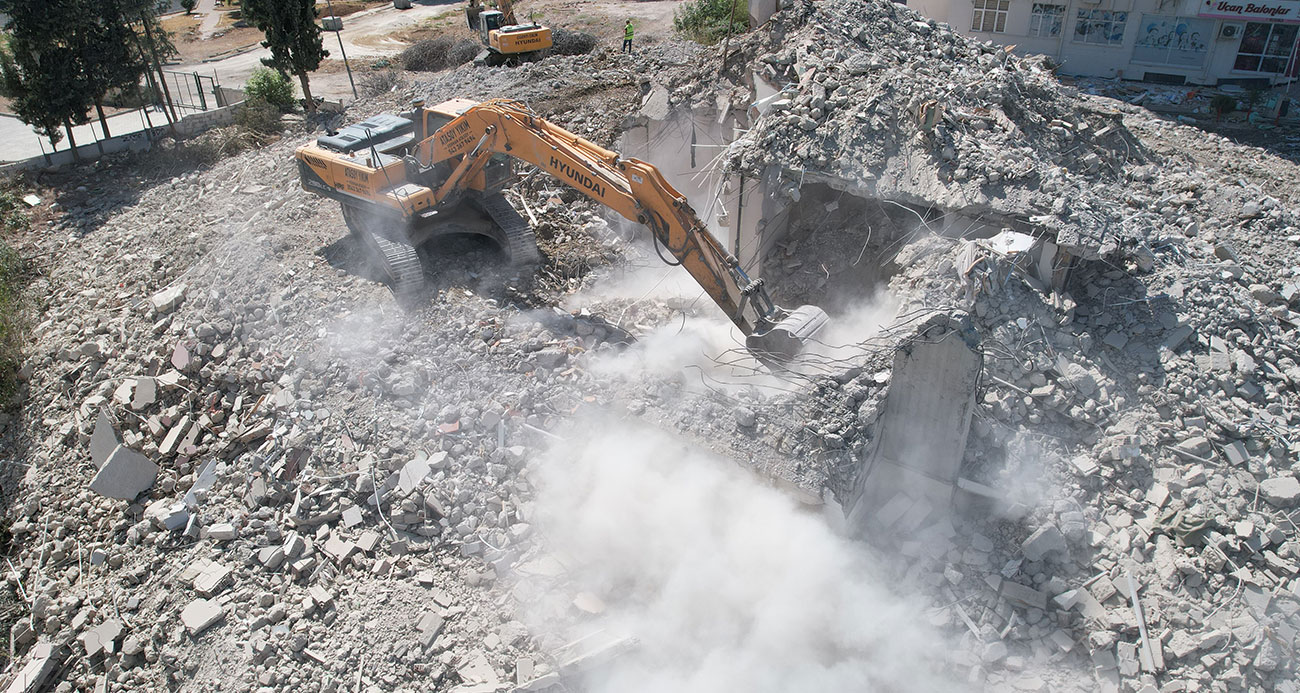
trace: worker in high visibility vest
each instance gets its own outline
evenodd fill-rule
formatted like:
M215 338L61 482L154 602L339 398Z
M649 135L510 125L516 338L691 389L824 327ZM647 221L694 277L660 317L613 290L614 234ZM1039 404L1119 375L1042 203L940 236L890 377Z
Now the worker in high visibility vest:
M632 53L632 44L634 32L631 20L629 18L624 28L624 37L622 49L622 52Z

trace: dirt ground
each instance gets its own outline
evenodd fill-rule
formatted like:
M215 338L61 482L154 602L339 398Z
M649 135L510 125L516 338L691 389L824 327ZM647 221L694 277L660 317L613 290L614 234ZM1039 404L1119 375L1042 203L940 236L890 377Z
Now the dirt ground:
M604 42L621 42L623 22L631 18L639 36L646 41L660 41L671 35L673 14L680 2L676 0L643 2L628 0L607 0L595 2L580 2L576 0L532 0L515 4L516 15L521 21L531 18L546 25L594 34ZM455 12L426 20L416 27L396 32L389 36L373 36L374 45L395 39L408 44L450 33L472 36L460 12Z

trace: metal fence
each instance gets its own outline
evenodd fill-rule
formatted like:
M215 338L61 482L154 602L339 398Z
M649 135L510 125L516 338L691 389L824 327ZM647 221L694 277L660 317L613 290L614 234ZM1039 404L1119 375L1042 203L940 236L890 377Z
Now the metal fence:
M199 111L205 111L225 105L215 74L210 77L193 72L182 72L163 70L163 76L171 102L175 108ZM167 96L163 94L157 94L158 101L163 102Z

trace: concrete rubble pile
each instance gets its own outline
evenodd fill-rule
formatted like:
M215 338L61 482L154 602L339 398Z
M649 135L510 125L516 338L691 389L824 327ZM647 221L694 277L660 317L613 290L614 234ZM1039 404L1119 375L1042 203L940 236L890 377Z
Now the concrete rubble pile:
M860 222L892 227L888 270L873 276L898 305L896 323L845 358L811 357L812 370L769 389L753 379L718 384L693 371L612 375L596 366L684 312L710 313L694 301L604 299L576 312L556 307L564 295L598 283L608 265L653 263L653 252L630 244L575 194L533 176L510 198L536 215L546 260L535 278L512 275L473 246L439 258L429 303L410 315L398 309L345 234L337 208L301 191L289 162L304 133L203 169L159 177L147 161L121 160L53 182L61 206L25 250L53 258L37 290L50 296L24 369L29 399L2 430L13 548L2 586L23 611L10 630L15 656L8 690L548 690L630 642L576 637L609 597L578 591L534 525L535 465L565 422L611 412L660 427L741 461L812 503L851 505L897 377L898 353L922 343L933 325L946 325L981 352L969 434L949 498L893 489L860 512L866 541L883 550L883 570L931 599L930 621L960 642L948 665L977 690L1294 691L1300 585L1296 324L1300 324L1300 201L1278 181L1295 180L1296 166L1115 103L1063 90L1040 65L963 39L891 2L793 5L744 42L760 77L791 88L761 106L750 133L725 158L732 170L779 169L796 204L797 177L873 203L993 220L994 232L964 239L912 230L913 213L842 214L843 225L811 227L789 258L811 261L825 244L862 245ZM462 67L355 109L357 115L455 96L528 98L544 116L609 145L653 78L679 108L697 99L700 47L665 43L625 63L603 53L506 68ZM524 615L543 593L564 598L549 624ZM790 296L834 289L812 281L789 288ZM1046 242L1074 258L1057 267Z
M1026 222L1054 234L1065 251L1091 259L1175 226L1177 219L1160 213L1145 200L1184 190L1188 182L1175 179L1155 180L1159 169L1121 121L1120 103L1081 95L1061 85L1040 58L1019 58L1000 46L972 41L898 3L845 1L796 4L772 17L768 29L746 39L755 81L780 91L757 102L754 125L732 145L725 167L757 179L770 167L779 167L786 194L798 196L800 186L819 181L858 196L937 207L971 217L997 216Z
M759 78L785 90L757 104L752 127L732 148L728 167L756 178L778 168L792 207L814 221L775 247L789 278L810 278L787 299L833 298L836 255L855 245L869 254L882 230L891 249L878 271L904 325L936 313L958 316L976 333L985 358L975 418L952 500L962 512L949 518L935 499L908 488L866 510L866 538L912 559L893 566L902 581L923 583L936 604L935 620L964 635L958 662L974 684L1019 690L1294 690L1300 631L1300 484L1298 480L1296 327L1300 322L1300 198L1293 191L1294 164L1127 106L1060 87L1041 64L965 39L893 2L797 5L774 16L771 31L751 37ZM845 503L876 436L882 397L888 397L889 353L911 333L903 329L863 345L873 352L819 382L803 407L802 455L819 456L826 487ZM746 404L762 419L775 418L781 407ZM812 182L832 189L802 201ZM888 200L884 216L859 207ZM977 221L953 230L944 216Z

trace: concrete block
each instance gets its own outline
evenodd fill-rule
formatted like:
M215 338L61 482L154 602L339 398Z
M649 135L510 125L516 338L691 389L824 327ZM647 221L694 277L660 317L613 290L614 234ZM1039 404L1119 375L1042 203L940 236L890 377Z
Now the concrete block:
M54 644L44 642L36 645L30 654L27 662L10 683L5 693L34 693L40 689L46 680L59 663L54 656Z
M142 492L152 486L158 475L159 467L139 453L119 445L108 457L90 484L90 489L104 496L124 500L133 500Z
M111 619L82 634L78 637L84 648L87 659L93 658L101 654L112 654L115 649L115 642L122 632L123 626L121 622L115 619Z
M150 377L140 377L136 381L130 408L137 411L141 410L151 405L156 401L157 387L156 381Z
M223 618L224 610L217 602L204 599L195 599L182 610L181 615L182 622L191 635L197 635Z
M157 525L170 531L179 531L185 528L189 521L190 515L183 502L177 502L166 499L160 499L147 506L144 517Z
M182 283L165 289L153 295L149 300L149 302L155 313L162 314L170 313L181 304L184 300L187 289L187 285Z
M120 441L107 414L102 409L98 415L95 427L90 440L89 447L91 458L97 469L103 468L104 463L119 445Z
M228 541L237 538L238 532L232 523L219 523L209 526L207 537L216 541Z
M415 459L410 461L404 465L399 474L398 483L398 487L401 491L403 495L409 495L430 472L430 468L426 460Z
M363 513L359 507L353 506L342 512L342 522L344 527L349 529L363 522Z
M159 447L159 455L165 457L171 455L179 449L182 438L186 433L190 426L190 416L187 414L182 416L178 422L171 428L163 442Z
M1051 553L1064 553L1069 550L1064 536L1055 525L1046 525L1033 532L1022 544L1022 551L1026 559L1037 562L1042 560Z
M323 551L335 559L335 561L341 563L347 560L357 548L352 542L340 539L337 535L332 533L323 545Z
M1265 480L1259 484L1259 492L1270 504L1280 508L1289 508L1300 502L1300 481L1293 477L1276 477Z
M1046 593L1031 587L1008 581L1003 581L1001 588L1002 597L1014 605L1029 608L1045 610L1047 605L1048 597Z

